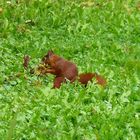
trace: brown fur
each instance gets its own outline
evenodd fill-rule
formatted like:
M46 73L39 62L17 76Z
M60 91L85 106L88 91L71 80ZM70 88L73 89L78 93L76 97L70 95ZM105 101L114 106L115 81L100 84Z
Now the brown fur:
M84 74L80 74L78 80L80 83L87 85L90 80L91 82L93 78L95 78L97 82L97 84L99 84L103 86L107 85L106 84L106 80L101 76L95 73L88 73Z
M47 55L45 55L42 59L42 63L45 64L46 67L48 67L48 69L46 69L46 73L50 73L57 76L55 77L54 81L54 85L53 88L60 88L61 84L66 81L66 79L70 80L70 82L74 82L76 79L81 83L85 85L87 85L88 81L92 81L93 77L94 78L97 80L97 84L99 84L103 86L106 84L106 80L101 76L95 73L91 73L81 74L78 76L78 71L77 66L73 63L55 54L51 51L48 51Z

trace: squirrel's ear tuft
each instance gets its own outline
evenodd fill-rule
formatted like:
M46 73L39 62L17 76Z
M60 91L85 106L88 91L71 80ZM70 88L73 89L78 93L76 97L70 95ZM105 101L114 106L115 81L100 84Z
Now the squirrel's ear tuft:
M52 49L51 51L50 49L47 54L49 56L51 56L53 53Z
M47 60L45 59L49 59L53 53L52 49L51 51L50 49L48 52L42 59L43 62Z
M43 57L45 59L50 57L53 53L52 49L51 51L50 49L47 54Z

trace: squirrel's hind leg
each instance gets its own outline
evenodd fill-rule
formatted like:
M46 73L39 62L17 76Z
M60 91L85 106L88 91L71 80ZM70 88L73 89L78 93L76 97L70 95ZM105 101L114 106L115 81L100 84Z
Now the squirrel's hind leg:
M54 82L53 88L60 88L61 85L64 81L65 83L65 78L63 77L55 77Z

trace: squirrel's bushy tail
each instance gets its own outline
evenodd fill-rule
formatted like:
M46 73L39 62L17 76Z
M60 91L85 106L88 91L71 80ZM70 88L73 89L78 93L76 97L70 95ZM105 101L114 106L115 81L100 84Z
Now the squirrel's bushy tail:
M106 81L102 76L95 73L83 73L78 76L78 81L81 83L85 85L87 85L87 84L90 80L91 82L93 78L95 78L97 82L97 84L102 85L100 86L105 86L107 82Z

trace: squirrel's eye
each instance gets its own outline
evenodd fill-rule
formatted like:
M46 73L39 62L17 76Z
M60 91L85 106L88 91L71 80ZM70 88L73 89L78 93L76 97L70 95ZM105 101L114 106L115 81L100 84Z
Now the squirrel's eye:
M45 57L44 58L43 56L42 61L45 61Z

